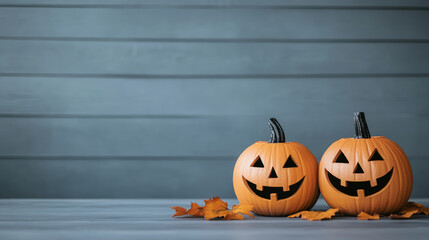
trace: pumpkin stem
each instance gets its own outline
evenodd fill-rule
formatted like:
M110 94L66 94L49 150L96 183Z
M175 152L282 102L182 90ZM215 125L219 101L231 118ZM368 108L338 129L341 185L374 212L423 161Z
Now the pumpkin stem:
M355 135L355 139L367 138L371 138L371 135L366 121L364 112L355 112L354 115L354 119Z
M269 142L270 143L284 143L285 141L285 135L283 130L276 118L270 118L268 123L271 130L271 138Z

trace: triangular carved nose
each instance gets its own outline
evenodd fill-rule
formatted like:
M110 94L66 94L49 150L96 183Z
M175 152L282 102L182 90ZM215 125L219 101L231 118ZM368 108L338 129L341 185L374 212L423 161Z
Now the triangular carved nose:
M364 172L359 163L357 163L357 164L353 172L353 173L357 174L360 173L364 173Z
M269 178L278 178L278 177L273 167L270 173Z

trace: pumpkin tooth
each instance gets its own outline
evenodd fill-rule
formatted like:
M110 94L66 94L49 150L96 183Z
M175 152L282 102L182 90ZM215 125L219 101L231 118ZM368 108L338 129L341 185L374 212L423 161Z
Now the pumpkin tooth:
M346 187L348 186L347 181L343 179L341 179L341 183L340 181L341 186Z
M365 193L364 189L359 189L358 188L357 193L358 198L364 198L365 197Z
M263 185L259 184L256 184L256 189L260 191L263 191L263 187L264 189Z
M370 186L373 187L377 186L377 179L370 178L369 182L370 180Z
M270 196L271 201L277 201L277 193L271 193Z
M287 184L283 186L283 191L286 192L290 190L290 186Z

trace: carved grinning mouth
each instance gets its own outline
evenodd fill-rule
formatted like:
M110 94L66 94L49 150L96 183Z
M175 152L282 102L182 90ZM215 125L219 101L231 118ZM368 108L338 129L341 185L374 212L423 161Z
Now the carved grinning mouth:
M262 187L262 191L257 189L257 185L251 182L243 177L243 180L246 185L258 196L265 199L271 199L271 197L273 193L277 195L277 200L285 199L290 197L295 194L302 184L303 180L304 182L305 175L301 180L296 183L289 186L289 191L283 191L283 187L278 187L264 186Z
M365 196L369 196L374 194L378 192L384 188L389 182L393 173L393 166L392 169L387 173L383 176L379 178L377 178L377 185L373 187L371 187L370 181L346 181L346 187L342 186L341 184L341 180L333 175L327 170L325 169L326 173L331 184L334 187L339 191L347 195L357 197L358 195L358 190L363 188Z

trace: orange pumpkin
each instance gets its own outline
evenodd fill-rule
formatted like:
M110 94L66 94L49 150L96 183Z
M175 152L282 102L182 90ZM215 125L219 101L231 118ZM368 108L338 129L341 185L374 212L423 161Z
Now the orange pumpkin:
M399 210L406 204L411 194L413 182L413 176L410 164L403 150L394 142L385 137L377 136L371 137L363 112L354 113L355 134L355 138L343 138L333 143L326 151L322 157L319 168L319 187L323 197L332 208L338 208L343 213L351 215L356 215L362 212L386 215Z
M259 215L280 216L288 215L303 210L310 209L315 203L319 195L317 183L317 172L318 164L316 159L312 153L302 144L295 142L286 142L284 133L282 128L275 118L270 118L269 123L272 133L270 142L259 141L249 147L241 154L236 163L233 175L233 183L235 192L237 197L240 202L248 202L254 206L254 213Z

